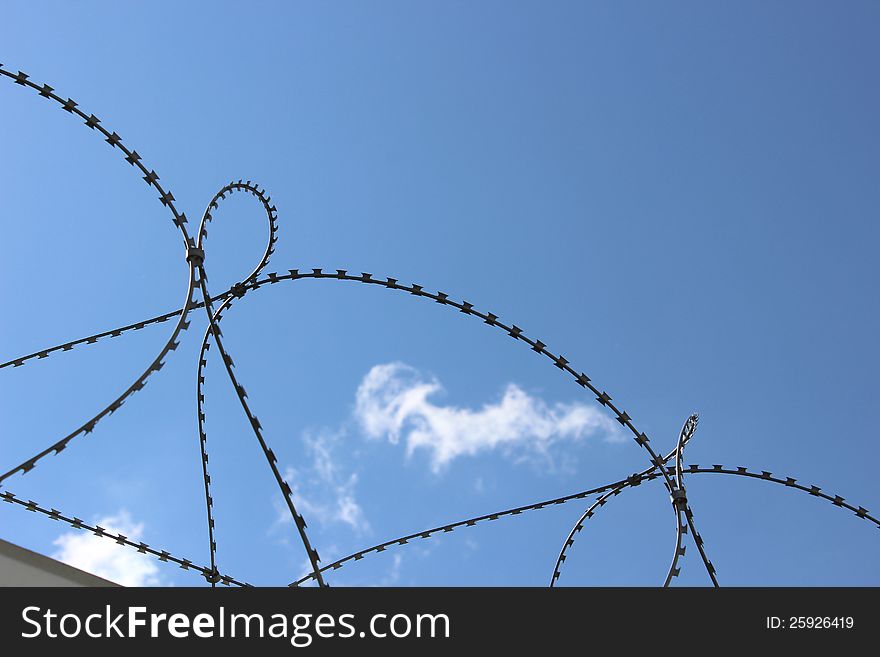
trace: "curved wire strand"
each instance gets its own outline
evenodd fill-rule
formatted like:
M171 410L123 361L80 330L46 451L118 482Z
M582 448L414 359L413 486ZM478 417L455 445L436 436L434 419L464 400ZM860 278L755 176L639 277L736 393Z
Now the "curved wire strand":
M163 367L166 356L178 347L177 339L180 333L188 328L187 315L194 303L194 265L189 262L185 301L180 311L178 321L166 342L148 367L119 395L101 410L63 438L0 475L0 484L16 473L26 474L35 468L39 461L50 454L58 454L66 448L70 442L79 436L91 433L99 421L117 411L131 395L142 389L151 375ZM39 86L29 80L29 76L20 71L15 75L0 66L0 76L10 79L17 84L37 91L40 96L54 101L66 111L84 120L85 125L103 135L109 144L123 153L127 162L139 169L145 182L159 192L159 200L171 212L173 223L180 232L184 246L188 250L192 243L185 226L186 217L176 209L173 195L159 183L159 176L152 170L148 170L135 150L129 150L116 132L108 132L94 114L86 115L71 98L66 100L54 93L54 89L46 84Z

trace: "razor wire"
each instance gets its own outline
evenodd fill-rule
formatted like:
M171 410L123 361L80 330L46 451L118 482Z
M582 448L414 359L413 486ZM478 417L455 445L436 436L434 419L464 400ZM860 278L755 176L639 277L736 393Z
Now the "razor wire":
M880 521L861 506L854 506L838 495L829 495L817 486L799 484L793 477L780 478L767 471L755 472L739 465L735 470L717 464L708 469L695 465L682 468L684 446L693 438L698 419L695 413L685 421L674 449L663 458L654 451L646 434L636 428L631 416L612 401L612 397L562 355L551 352L543 341L529 337L515 324L502 322L497 315L476 309L469 301L457 301L444 292L431 292L419 284L402 285L396 277L374 277L372 273L349 274L347 269L288 269L286 274L274 272L259 278L273 254L278 238L277 210L264 190L249 180L230 181L213 196L203 214L195 241L186 231L187 216L176 209L174 196L161 185L155 171L147 168L138 152L124 145L119 135L106 129L94 114L87 114L71 99L56 95L53 86L35 84L24 72L13 73L0 66L0 75L22 87L29 88L79 118L92 130L99 132L111 147L120 151L128 164L136 168L144 181L158 192L160 202L168 209L181 236L188 269L185 299L182 307L154 317L53 346L0 363L0 368L15 368L84 346L178 318L169 338L141 375L112 401L70 433L14 467L0 474L0 488L15 474L27 475L48 454L60 454L75 438L92 432L99 421L114 413L158 371L178 346L181 333L189 328L188 312L204 307L208 323L201 345L196 372L197 421L208 533L208 565L203 566L68 515L1 490L0 499L12 505L134 549L203 576L209 584L250 586L219 571L207 440L204 384L211 343L216 346L229 380L292 517L312 571L288 585L296 587L310 580L327 587L323 574L387 549L472 526L599 495L576 522L563 544L553 569L550 586L555 586L574 540L597 510L626 489L660 478L670 498L676 521L675 549L663 586L668 586L680 572L679 560L687 553L683 538L690 533L713 585L718 586L715 568L707 554L684 487L684 474L722 474L760 479L808 493L847 510L880 528ZM503 332L545 358L587 392L627 430L649 457L650 467L624 479L560 497L477 516L401 536L358 551L323 566L307 535L305 518L296 509L293 490L278 470L277 459L234 371L234 363L222 339L220 324L224 313L254 291L279 283L306 279L354 282L402 292L457 310ZM209 294L205 264L205 242L214 213L223 199L239 191L251 195L264 207L269 229L265 252L251 274L218 295Z

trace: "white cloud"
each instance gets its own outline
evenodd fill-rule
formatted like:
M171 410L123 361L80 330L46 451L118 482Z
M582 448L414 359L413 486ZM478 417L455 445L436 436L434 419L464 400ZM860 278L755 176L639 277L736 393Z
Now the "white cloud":
M478 410L434 404L430 398L444 390L435 378L423 378L417 370L402 363L397 362L374 366L364 378L356 393L355 416L368 436L374 438L387 437L393 444L405 439L407 456L420 449L428 451L432 470L437 473L457 457L498 449L510 454L516 451L547 456L549 446L563 439L576 440L599 433L611 440L619 439L619 431L613 421L596 408L579 403L549 405L542 400L531 396L514 384L508 384L499 402L484 405Z
M312 465L306 477L301 471L289 466L284 473L285 480L290 484L297 509L307 520L316 519L324 525L339 523L347 525L359 533L367 533L370 527L362 508L357 500L355 491L358 480L357 473L344 473L337 461L334 453L336 445L344 437L342 433L323 432L316 435L306 433L303 438L307 453L311 455ZM285 506L278 509L285 521L290 520L289 512Z
M156 586L161 584L158 574L158 565L146 555L141 554L128 547L119 545L110 539L99 537L84 531L73 531L61 535L52 543L59 548L52 556L65 563L125 586ZM100 518L96 524L111 533L124 535L134 541L140 541L144 527L143 523L134 523L126 510L121 510L117 515Z

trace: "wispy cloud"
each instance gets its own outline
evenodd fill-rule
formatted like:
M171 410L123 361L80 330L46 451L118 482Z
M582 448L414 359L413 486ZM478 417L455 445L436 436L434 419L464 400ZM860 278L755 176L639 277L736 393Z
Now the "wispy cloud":
M415 369L402 363L395 362L374 366L365 376L356 393L355 415L367 436L374 438L386 437L392 444L405 440L407 456L422 448L429 453L432 471L438 472L458 457L499 449L508 454L539 454L546 456L550 445L562 440L578 440L590 435L601 434L607 439L617 440L620 432L612 420L595 408L579 403L549 405L542 400L531 396L514 384L508 384L500 400L475 409L436 404L431 399L444 389L436 379L423 376Z
M399 584L401 576L401 568L403 557L401 553L395 553L392 559L392 563L386 575L382 579L379 584L379 586L387 587Z
M359 533L369 532L370 525L356 497L357 473L347 471L340 465L336 456L336 450L345 433L340 431L336 433L324 431L317 434L306 433L303 438L307 453L311 458L311 467L307 470L298 470L288 465L283 475L293 490L294 501L299 511L309 519L313 518L325 525L340 523L348 526ZM289 512L286 507L279 507L279 512L286 523L290 519Z
M53 543L59 549L51 556L65 563L125 586L157 586L162 583L158 575L158 566L148 556L138 553L105 538L101 538L81 531L63 533ZM110 532L124 535L133 541L140 541L143 531L144 523L135 523L126 510L121 510L118 514L99 519L96 524Z

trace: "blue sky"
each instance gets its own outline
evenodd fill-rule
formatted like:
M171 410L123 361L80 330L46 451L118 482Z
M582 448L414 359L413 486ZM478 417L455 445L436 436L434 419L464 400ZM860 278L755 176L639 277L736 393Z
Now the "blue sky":
M258 180L279 210L279 244L268 271L321 267L390 276L468 301L539 338L610 393L663 453L672 449L683 420L695 410L702 418L685 463L741 465L799 478L874 511L877 507L877 296L878 52L876 3L643 2L253 3L243 12L239 4L10 3L0 24L0 62L71 97L144 157L194 224L214 192L231 179ZM325 561L422 528L593 487L645 468L646 456L582 389L529 349L465 315L405 294L339 281L300 280L251 293L224 318L225 344L309 524L310 537ZM187 274L178 234L153 192L99 136L46 100L3 79L0 88L0 220L4 236L0 275L2 361L180 307ZM4 486L18 495L91 521L104 521L201 564L208 560L195 408L195 366L205 317L199 310L181 345L147 387L89 436ZM876 527L820 500L766 482L695 474L685 479L695 516L722 585L880 585ZM305 573L305 556L215 353L205 388L220 570L255 584L285 584ZM0 372L0 457L5 471L68 433L129 385L166 341L172 325L161 325ZM336 585L546 585L561 543L587 503L575 502L443 535L357 562L327 577ZM574 546L559 584L661 584L674 545L674 522L663 487L656 482L623 493L597 515ZM5 504L0 506L0 537L131 583L201 585L201 577L74 536L73 530ZM247 274L263 252L265 222L252 198L234 196L217 211L205 249L210 288L215 294ZM691 547L677 584L704 585L709 581Z

